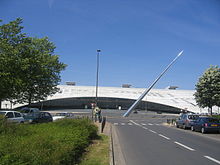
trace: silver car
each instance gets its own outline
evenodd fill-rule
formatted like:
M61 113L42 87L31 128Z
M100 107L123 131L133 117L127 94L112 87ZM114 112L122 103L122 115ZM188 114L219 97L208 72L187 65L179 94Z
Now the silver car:
M187 114L181 114L179 118L176 122L176 127L179 128L179 127L184 129L191 128L191 126L195 120L197 120L199 117L199 115L188 113L190 114L185 113Z
M7 120L7 121L15 123L24 123L24 119L22 114L20 112L14 111L0 111L0 115L3 115Z

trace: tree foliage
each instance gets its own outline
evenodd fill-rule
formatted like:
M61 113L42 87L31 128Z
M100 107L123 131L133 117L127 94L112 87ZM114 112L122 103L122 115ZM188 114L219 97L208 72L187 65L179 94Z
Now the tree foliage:
M56 55L54 55L54 51L55 47L53 43L49 41L47 37L39 39L37 38L29 38L29 42L26 46L24 51L22 54L22 67L20 71L22 76L23 85L23 91L19 96L18 102L27 102L27 100L29 104L33 101L37 101L42 100L49 95L51 95L57 92L58 88L55 86L57 86L59 81L60 81L60 77L59 73L64 69L66 65L60 62L59 61L59 57Z
M204 108L207 107L211 109L212 110L212 107L215 106L220 106L220 68L217 66L211 66L211 67L207 69L204 73L199 79L198 83L196 84L196 88L195 97L196 101L199 106ZM210 112L212 113L212 111Z
M0 101L9 99L13 98L16 91L19 91L21 85L21 81L17 73L19 69L19 64L21 59L19 57L19 49L18 49L22 43L23 39L25 38L25 34L20 32L23 28L24 27L18 25L22 23L22 21L19 17L18 19L7 24L0 26Z
M59 57L54 54L55 46L47 37L41 38L37 38L29 37L24 33L20 33L23 28L20 24L22 23L22 19L19 18L7 24L0 25L0 87L0 100L12 100L16 102L23 103L27 102L29 104L33 101L38 101L43 100L49 95L51 95L58 91L57 86L60 81L60 72L65 69L66 65L59 61Z

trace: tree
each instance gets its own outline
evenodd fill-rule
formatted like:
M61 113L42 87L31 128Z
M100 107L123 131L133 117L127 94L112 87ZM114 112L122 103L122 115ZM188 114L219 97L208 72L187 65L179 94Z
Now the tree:
M18 65L20 60L18 56L19 52L18 48L22 41L25 37L25 34L20 31L24 28L18 24L22 24L22 19L18 18L17 19L7 24L4 24L0 26L0 110L1 108L1 101L10 99L14 97L15 92L19 91L21 83L21 81L19 77L18 76L17 72L19 69L19 65ZM2 22L1 19L0 22Z
M207 69L204 73L199 79L198 83L196 85L196 91L194 95L197 103L199 106L204 108L207 107L211 110L211 115L212 113L212 107L215 106L220 106L220 68L217 66L211 66L211 67Z
M21 33L23 27L19 25L22 23L22 19L18 18L16 20L0 26L0 103L4 100L12 100L15 102L23 103L27 103L31 104L32 101L37 101L44 100L48 96L53 94L57 92L57 86L60 81L60 72L65 69L66 65L59 61L59 57L54 54L55 46L47 37L41 38L36 38L28 37L25 33Z
M65 69L66 65L60 62L58 56L54 54L55 46L47 37L39 39L37 38L31 38L29 37L21 54L22 64L22 68L20 69L20 73L23 84L22 91L24 92L19 93L17 98L17 102L22 103L26 102L30 105L32 101L37 101L44 100L48 96L53 94L57 92L58 90L57 86L60 81L60 72Z

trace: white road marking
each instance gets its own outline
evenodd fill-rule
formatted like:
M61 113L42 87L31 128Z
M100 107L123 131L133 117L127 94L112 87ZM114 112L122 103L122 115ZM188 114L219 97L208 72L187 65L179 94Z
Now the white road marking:
M158 126L161 124L154 124Z
M152 125L154 124L148 123L148 125Z
M128 123L128 125L134 125L132 123Z
M195 150L185 145L175 141L174 143L175 143L191 151L195 151Z
M141 125L137 123L132 120L130 120L130 122L138 126L139 126Z
M203 156L206 158L218 164L220 164L220 161L213 158L209 156Z
M160 136L168 140L169 140L171 139L161 134L157 134Z
M118 123L114 123L114 125L118 125Z
M141 127L143 128L147 130L149 129L145 127Z
M141 125L147 125L145 123L141 123Z
M125 123L121 123L121 125L125 125Z
M149 131L156 134L158 132L152 131L154 130L149 129Z

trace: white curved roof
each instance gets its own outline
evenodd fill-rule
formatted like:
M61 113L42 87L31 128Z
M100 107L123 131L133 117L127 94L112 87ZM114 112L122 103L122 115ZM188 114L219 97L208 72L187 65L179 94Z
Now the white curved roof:
M200 109L196 104L196 102L193 95L195 92L194 90L179 90L159 89L153 89L144 97L143 101L147 101L166 105L179 108L198 113L207 113L207 109ZM62 99L66 98L83 97L95 97L95 86L75 86L63 85L59 85L60 91L52 96L48 97L47 100ZM142 94L145 89L143 88L133 88L111 87L99 87L98 90L98 97L122 98L128 99L132 99L136 100ZM21 105L14 105L14 108L19 106ZM217 108L215 108L213 112L216 110L217 112ZM4 109L4 105L3 103L3 107Z
M193 95L195 91L193 90L179 90L159 89L152 89L143 100L171 106L183 109L186 109L195 112L200 112L200 110L198 106L197 106ZM99 87L98 90L98 97L104 97L119 98L132 99L136 100L142 94L145 89L143 88L133 88L111 87ZM48 100L53 99L67 98L78 97L95 97L95 86L75 86L61 85L57 87L59 87L61 92L56 94L51 97L48 98Z

